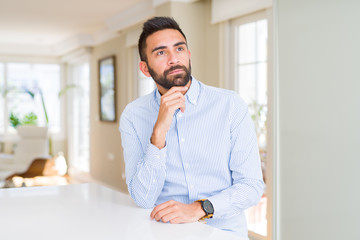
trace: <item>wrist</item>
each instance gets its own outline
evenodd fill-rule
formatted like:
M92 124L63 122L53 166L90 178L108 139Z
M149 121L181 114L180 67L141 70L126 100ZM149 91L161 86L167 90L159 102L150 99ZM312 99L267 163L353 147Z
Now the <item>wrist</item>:
M166 133L162 133L164 132L157 130L155 127L152 134L152 135L150 139L151 144L152 144L158 148L161 149L165 147L166 143Z
M201 202L196 201L192 204L195 206L194 214L195 213L197 221L198 220L199 220L206 216L206 214L203 209L201 205Z

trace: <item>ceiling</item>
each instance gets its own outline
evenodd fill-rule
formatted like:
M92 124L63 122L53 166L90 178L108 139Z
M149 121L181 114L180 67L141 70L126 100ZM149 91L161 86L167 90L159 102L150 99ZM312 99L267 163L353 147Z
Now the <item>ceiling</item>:
M0 0L0 54L19 54L20 51L25 54L30 54L36 52L40 55L60 55L65 53L74 47L62 47L70 42L74 45L74 39L77 41L87 41L89 45L94 44L107 39L101 35L110 35L117 32L117 23L125 22L120 18L140 8L148 8L149 3L153 7L154 1L148 0Z

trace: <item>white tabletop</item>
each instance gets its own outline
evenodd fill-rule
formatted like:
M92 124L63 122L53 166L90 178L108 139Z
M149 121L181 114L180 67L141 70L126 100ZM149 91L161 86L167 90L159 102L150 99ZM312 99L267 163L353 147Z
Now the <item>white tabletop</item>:
M127 240L154 239L158 240L181 239L207 240L212 239L232 240L239 239L236 235L220 230L199 222L187 224L177 224L161 223L150 220L150 210L137 207L128 195L96 184L74 184L74 185L43 187L0 189L0 239L9 240L29 239L40 240L45 239L58 240L71 239L88 240L105 240L116 239Z

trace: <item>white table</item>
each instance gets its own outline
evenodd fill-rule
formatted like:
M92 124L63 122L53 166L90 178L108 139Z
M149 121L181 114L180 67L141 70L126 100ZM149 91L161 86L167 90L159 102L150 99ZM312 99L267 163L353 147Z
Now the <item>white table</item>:
M74 185L42 187L0 189L0 239L7 240L17 240L26 239L43 240L47 239L56 240L108 240L112 239L127 240L155 239L160 240L177 239L202 240L217 239L226 240L239 239L236 235L220 230L199 222L187 224L173 224L151 221L149 217L151 210L137 207L129 196L96 184L74 184Z

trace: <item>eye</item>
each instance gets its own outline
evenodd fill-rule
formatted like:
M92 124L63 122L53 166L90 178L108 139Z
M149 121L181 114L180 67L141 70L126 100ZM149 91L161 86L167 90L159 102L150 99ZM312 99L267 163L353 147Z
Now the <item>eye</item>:
M183 47L179 47L178 46L177 51L184 51L184 48Z
M166 53L163 51L158 51L157 54L159 56L164 55Z

